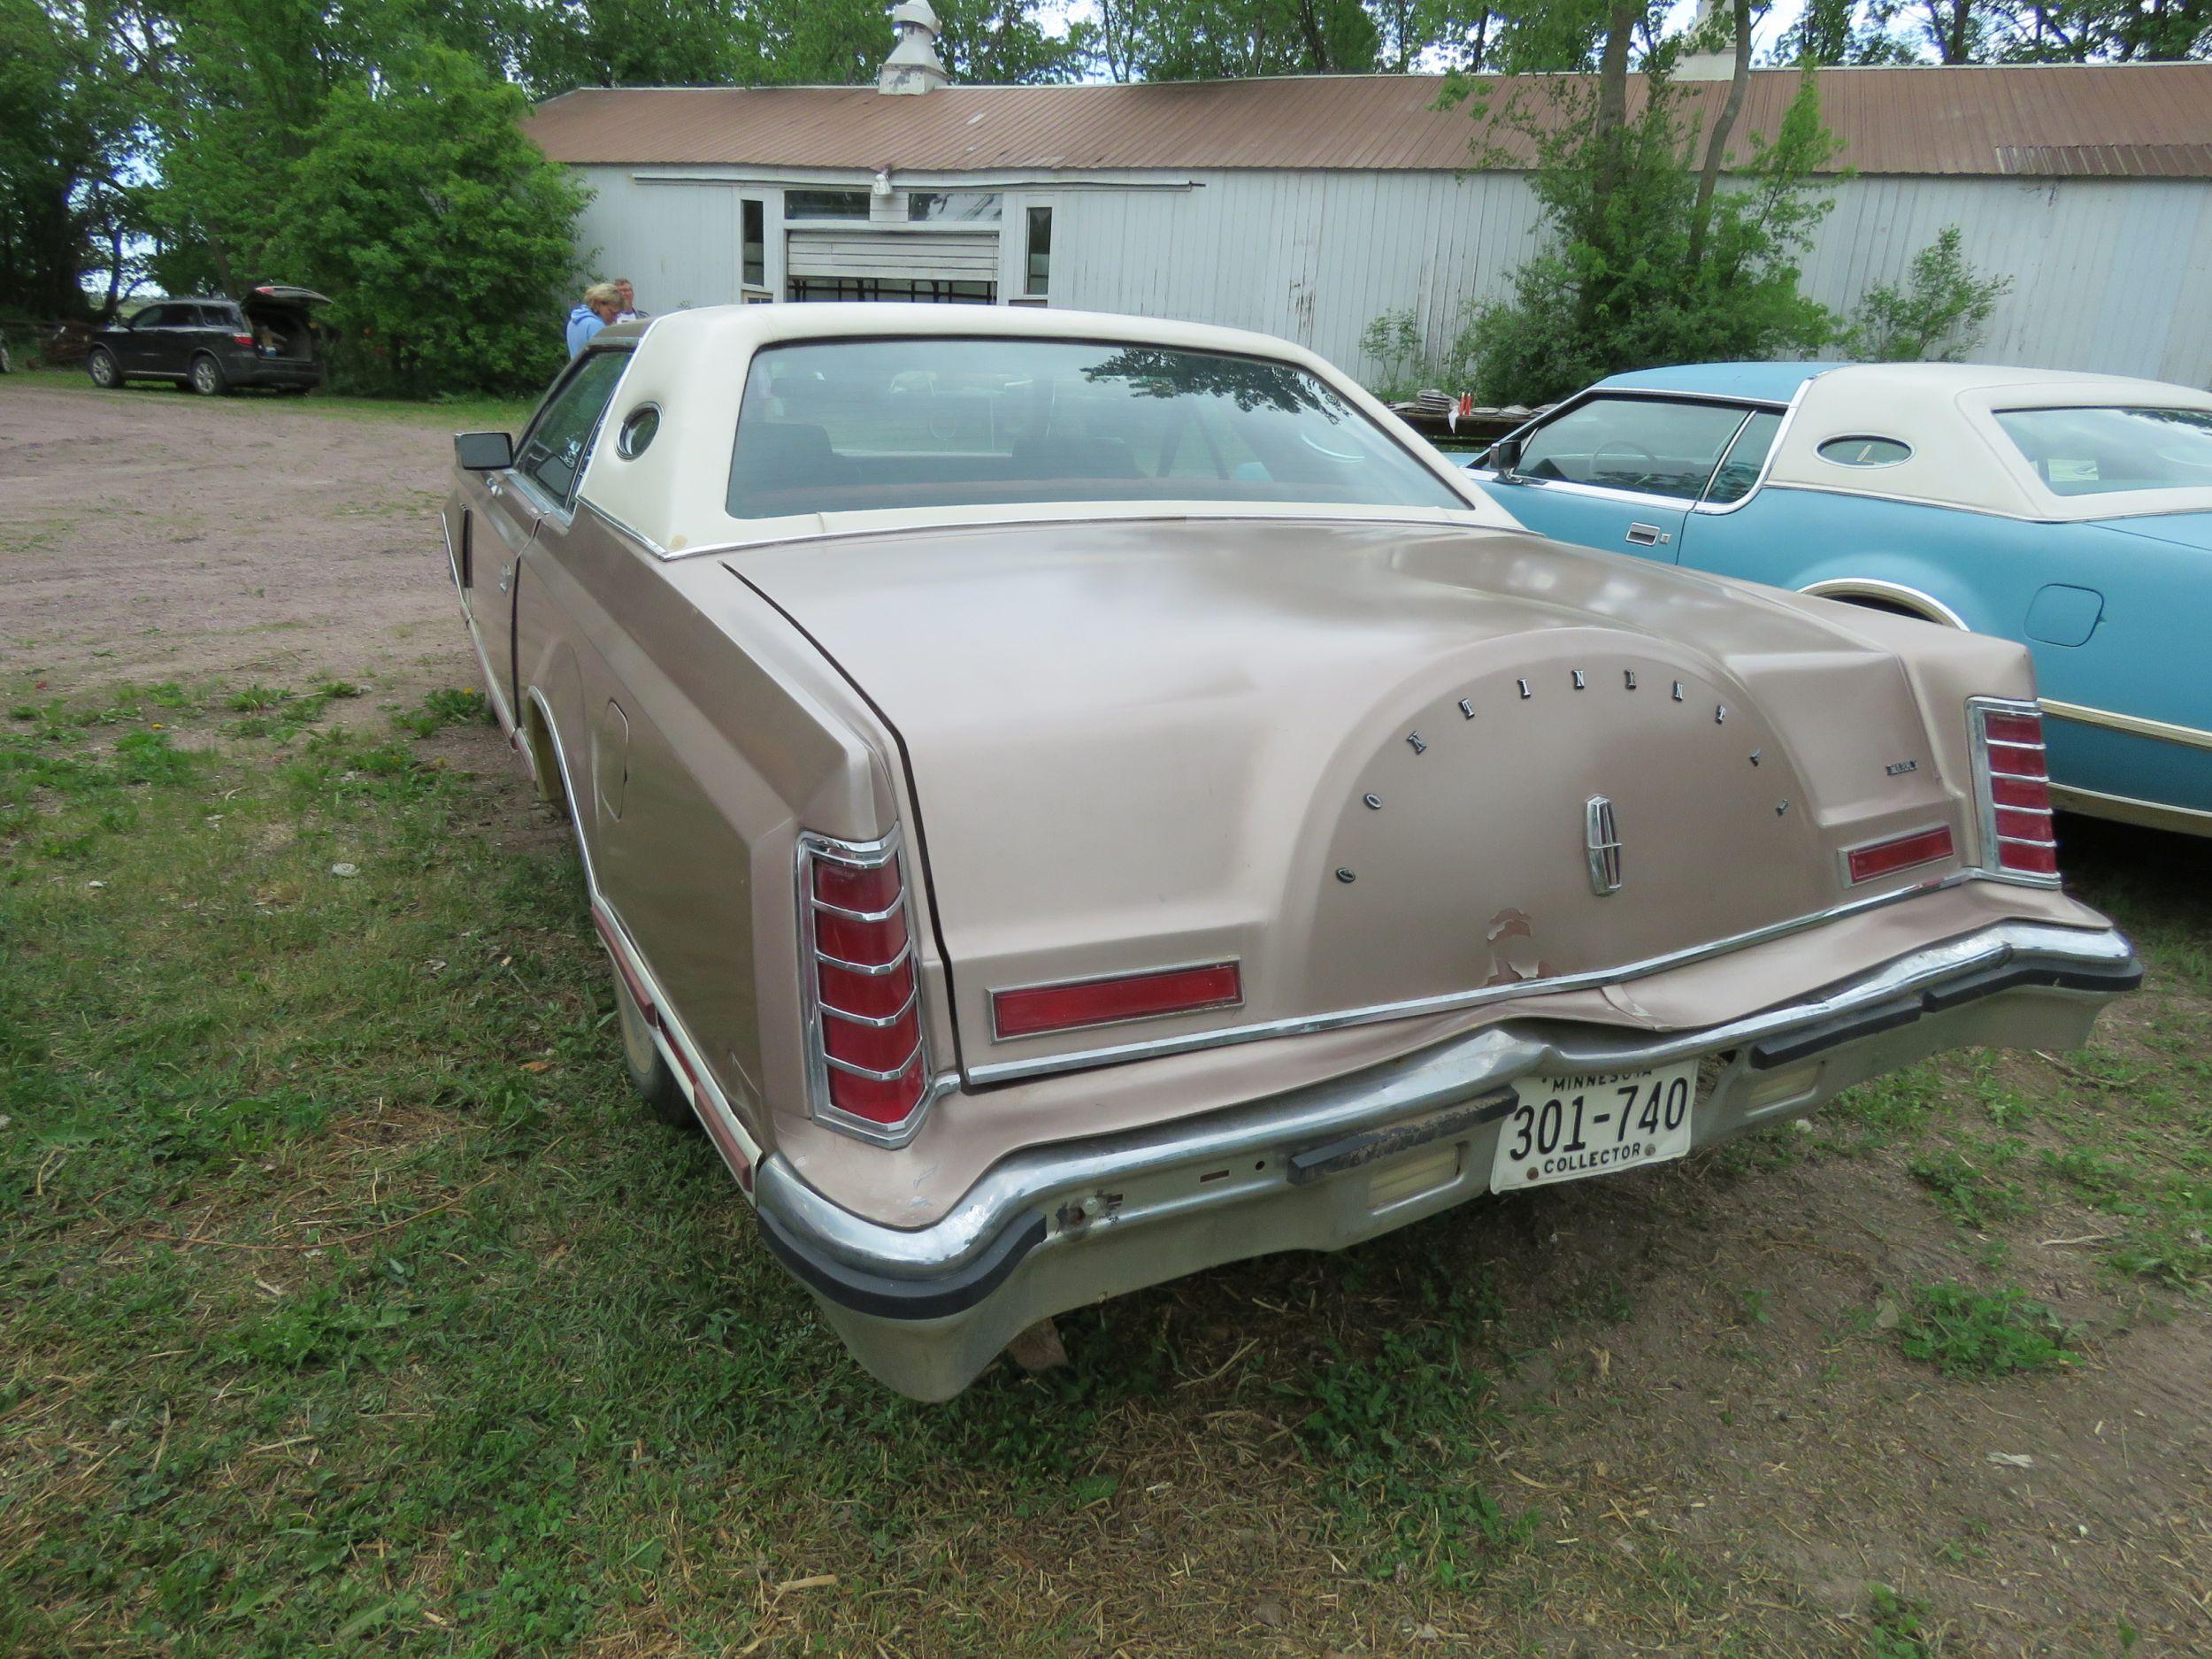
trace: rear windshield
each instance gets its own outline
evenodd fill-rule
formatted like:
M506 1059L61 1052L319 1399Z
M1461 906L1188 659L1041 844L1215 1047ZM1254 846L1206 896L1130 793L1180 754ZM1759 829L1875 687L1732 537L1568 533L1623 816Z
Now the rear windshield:
M2212 488L2212 409L2082 407L1994 411L1999 425L2054 494L2063 496L2158 488Z
M1463 508L1468 504L1376 426L1312 375L1284 363L1121 343L935 337L799 342L764 349L753 357L741 407L728 495L728 511L741 519L846 511L1081 501L1204 501Z

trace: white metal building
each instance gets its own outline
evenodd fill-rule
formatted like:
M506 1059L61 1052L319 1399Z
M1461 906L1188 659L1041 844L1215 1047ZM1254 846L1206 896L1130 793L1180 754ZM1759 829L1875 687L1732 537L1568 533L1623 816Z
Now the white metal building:
M1411 307L1433 348L1451 339L1466 301L1495 297L1535 245L1538 215L1509 134L1489 128L1493 153L1478 168L1469 114L1433 108L1443 83L1432 76L1346 76L1128 86L949 86L929 45L926 6L901 6L904 35L878 88L580 89L540 105L528 129L550 157L572 165L593 191L580 237L594 274L631 276L648 310L753 301L916 298L1100 309L1252 327L1293 338L1359 372L1361 332L1377 315ZM1836 69L1819 72L1824 118L1844 142L1832 210L1805 267L1810 294L1847 311L1871 284L1900 280L1914 254L1954 223L1975 266L2014 279L1975 355L1985 359L2212 384L2212 64ZM1795 71L1755 71L1740 129L1772 133L1796 86ZM1723 86L1686 88L1717 108ZM1493 81L1493 106L1514 89Z

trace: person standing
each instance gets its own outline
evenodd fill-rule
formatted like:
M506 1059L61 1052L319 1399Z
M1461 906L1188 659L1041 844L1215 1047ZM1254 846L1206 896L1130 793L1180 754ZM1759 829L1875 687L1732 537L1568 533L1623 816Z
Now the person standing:
M613 285L620 296L620 308L615 319L618 322L628 322L647 319L651 314L637 308L634 285L627 277L613 279Z
M595 336L620 315L622 295L613 283L601 282L586 288L582 303L571 311L565 332L569 355L572 358L582 351Z

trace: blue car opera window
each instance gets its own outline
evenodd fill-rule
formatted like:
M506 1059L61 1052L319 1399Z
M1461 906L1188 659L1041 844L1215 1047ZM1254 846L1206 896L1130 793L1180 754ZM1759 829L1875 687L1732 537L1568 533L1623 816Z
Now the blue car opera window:
M1899 465L1911 457L1912 449L1901 441L1872 435L1856 434L1828 439L1820 444L1816 451L1820 457L1835 465L1857 467L1880 467Z

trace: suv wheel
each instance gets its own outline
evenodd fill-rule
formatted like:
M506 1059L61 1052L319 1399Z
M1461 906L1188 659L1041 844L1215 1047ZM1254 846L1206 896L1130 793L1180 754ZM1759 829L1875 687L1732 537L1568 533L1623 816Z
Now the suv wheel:
M227 380L220 366L212 356L203 353L193 359L189 370L189 386L194 392L204 397L223 395L228 388Z
M95 385L104 389L111 389L123 385L123 378L111 354L104 348L95 348L87 357L87 372Z

